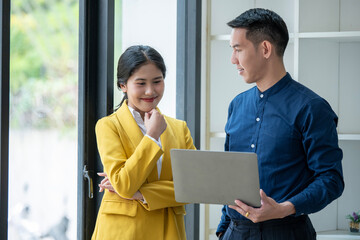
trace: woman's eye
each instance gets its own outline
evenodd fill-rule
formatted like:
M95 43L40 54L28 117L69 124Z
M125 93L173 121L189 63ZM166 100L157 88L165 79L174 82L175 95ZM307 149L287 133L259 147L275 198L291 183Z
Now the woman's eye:
M145 83L138 83L138 85L142 85L141 86L145 85Z

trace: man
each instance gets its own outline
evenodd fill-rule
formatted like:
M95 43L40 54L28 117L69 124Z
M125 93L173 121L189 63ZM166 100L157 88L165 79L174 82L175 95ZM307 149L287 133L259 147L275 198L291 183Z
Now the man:
M283 55L289 39L286 25L282 18L272 11L258 8L248 10L227 24L232 28L230 44L233 50L231 58L231 63L235 64L239 73L247 83L256 83L255 87L236 96L230 104L227 123L225 128L226 134L225 151L256 152L258 157L260 185L260 196L263 205L259 208L253 208L236 199L234 206L223 206L223 214L217 230L217 236L222 240L235 239L263 239L267 240L316 239L316 233L307 214L313 213L322 209L343 193L344 185L341 162L342 158L342 151L339 147L336 129L338 119L328 103L312 91L291 78L290 74L286 72L283 61Z

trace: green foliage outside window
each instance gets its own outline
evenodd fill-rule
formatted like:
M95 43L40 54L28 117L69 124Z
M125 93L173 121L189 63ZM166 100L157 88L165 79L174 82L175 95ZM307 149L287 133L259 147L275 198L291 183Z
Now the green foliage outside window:
M78 15L79 8L77 0L11 0L10 66L10 125L12 129L22 129L26 128L49 129L54 128L64 130L76 128L77 118L78 40Z

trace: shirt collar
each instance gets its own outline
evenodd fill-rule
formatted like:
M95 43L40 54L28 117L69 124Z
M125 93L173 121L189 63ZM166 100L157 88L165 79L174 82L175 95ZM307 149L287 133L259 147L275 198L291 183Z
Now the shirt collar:
M139 112L134 109L128 105L127 105L136 122L139 125L144 125L144 122Z
M257 96L259 97L261 95L267 98L268 96L276 94L278 92L284 88L291 80L292 79L289 73L286 73L286 75L278 81L278 82L268 89L266 91L262 92L257 88Z

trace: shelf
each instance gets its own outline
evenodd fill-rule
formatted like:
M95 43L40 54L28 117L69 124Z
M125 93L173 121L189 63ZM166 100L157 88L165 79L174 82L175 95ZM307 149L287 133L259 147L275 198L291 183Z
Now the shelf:
M360 239L360 233L354 233L344 230L336 230L334 231L329 231L319 232L318 231L317 236L319 240L324 239L328 240L333 239Z
M360 134L338 134L339 141L340 140L360 140ZM211 132L210 134L210 138L225 138L226 136L227 135L223 132Z
M230 34L221 34L217 35L211 35L210 39L213 40L225 41L229 41L230 39ZM294 36L296 36L292 33L289 33L289 41L290 43L293 42ZM360 31L359 34L360 36Z
M305 32L299 33L293 34L295 33L289 33L289 42L293 42L294 38L305 39L325 39L332 40L338 42L360 42L360 31L347 31L345 32ZM213 35L211 36L211 40L229 41L230 39L230 34L224 34L222 35Z
M225 138L226 136L227 135L223 132L210 132L210 138Z
M360 140L360 134L338 134L339 141L340 140Z
M348 31L346 32L307 32L299 33L298 36L301 39L325 39L332 40L338 42L359 42L360 40L360 31Z

